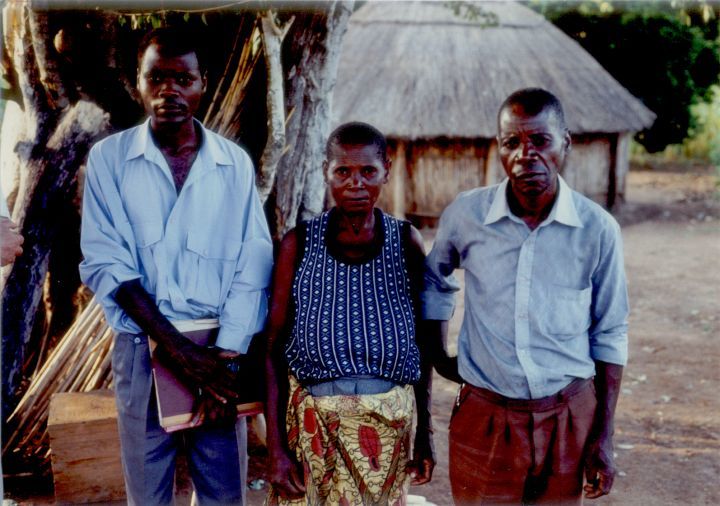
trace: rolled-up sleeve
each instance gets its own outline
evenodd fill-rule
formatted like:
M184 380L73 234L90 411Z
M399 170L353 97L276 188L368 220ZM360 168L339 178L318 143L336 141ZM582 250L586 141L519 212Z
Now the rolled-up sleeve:
M624 268L622 239L619 226L613 219L603 232L601 252L598 264L593 275L592 321L590 331L590 352L593 359L617 365L626 365L628 356L628 325L629 305L625 272Z
M84 189L81 234L81 247L84 258L79 267L81 279L95 294L97 301L104 307L109 324L116 329L124 329L129 325L134 327L134 323L128 322L124 312L115 302L114 295L120 284L129 280L141 278L135 251L134 237L108 163L103 157L98 145L91 149L88 160Z
M459 265L459 255L451 240L454 226L452 220L452 208L448 208L441 217L435 240L431 251L426 258L424 278L424 289L421 297L423 318L429 320L438 320L447 321L453 316L455 305L455 294L459 289L459 284L452 273Z
M216 344L217 346L242 353L246 352L253 335L263 329L268 311L267 290L270 283L273 261L273 252L272 243L264 213L252 178L249 184L251 188L248 199L247 216L242 247L231 287L220 314L220 330Z

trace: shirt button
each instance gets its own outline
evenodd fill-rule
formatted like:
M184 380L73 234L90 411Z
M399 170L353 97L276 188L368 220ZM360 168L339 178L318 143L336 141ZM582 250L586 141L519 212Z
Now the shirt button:
M136 344L140 344L141 342L141 338L137 337L134 338L134 343Z

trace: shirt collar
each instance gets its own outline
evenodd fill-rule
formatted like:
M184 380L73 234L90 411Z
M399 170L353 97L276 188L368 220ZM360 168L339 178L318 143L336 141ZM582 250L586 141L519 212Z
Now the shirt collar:
M133 134L125 160L127 161L140 156L144 156L148 160L160 164L159 160L163 159L162 154L159 149L152 140L150 129L150 118L137 128ZM200 127L203 139L202 144L198 153L198 158L204 161L213 162L218 165L232 165L232 162L226 153L222 151L217 141L209 130L204 127L196 118L193 122Z
M571 189L560 175L558 175L559 185L558 192L558 196L554 205L548 217L545 221L549 223L553 220L571 227L584 228L576 209Z
M573 227L584 228L577 212L572 195L572 191L562 177L558 175L558 194L554 204L548 216L541 225L548 224L554 221ZM494 223L505 217L513 220L514 216L510 210L506 195L509 179L505 178L498 186L493 200L484 222L485 226Z
M510 218L511 214L506 196L507 186L509 181L506 177L498 186L493 200L484 222L485 225L489 225L498 221L504 217Z

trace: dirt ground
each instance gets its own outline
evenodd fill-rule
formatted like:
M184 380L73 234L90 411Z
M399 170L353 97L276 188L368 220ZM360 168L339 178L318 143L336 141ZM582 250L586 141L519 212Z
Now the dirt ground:
M616 461L620 470L612 495L586 504L609 505L720 505L720 491L717 486L720 469L720 279L720 191L716 169L700 165L665 165L634 167L629 176L625 203L614 213L622 225L632 310L630 318L630 361L626 371L616 421ZM411 488L411 494L421 495L439 506L452 504L447 471L447 431L450 411L458 388L437 375L434 380L433 407L438 462L431 485ZM462 304L450 326L453 344L459 330ZM250 491L250 505L262 504L264 491ZM20 504L49 504L48 499L24 497ZM188 486L184 484L179 504L188 504ZM428 248L433 234L427 232ZM254 464L255 475L260 471Z

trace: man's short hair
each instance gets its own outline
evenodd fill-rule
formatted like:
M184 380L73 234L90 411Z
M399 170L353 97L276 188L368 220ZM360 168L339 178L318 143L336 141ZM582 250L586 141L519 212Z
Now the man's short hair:
M341 146L360 146L371 145L376 147L378 155L383 162L388 161L387 148L387 141L384 135L376 128L366 123L360 122L350 122L341 125L334 130L330 135L327 141L326 148L326 157L329 161L333 148Z
M499 108L497 120L499 126L500 115L504 110L517 106L521 107L524 112L531 116L535 116L547 109L552 110L559 120L561 128L567 128L563 108L558 98L550 92L541 88L526 88L515 91L508 97L505 100Z
M154 29L144 35L139 44L137 54L138 69L147 48L151 45L155 45L158 49L159 54L166 57L177 57L192 53L196 55L201 74L205 74L207 69L206 64L205 47L199 42L202 38L200 34L187 28L177 27L163 27Z

